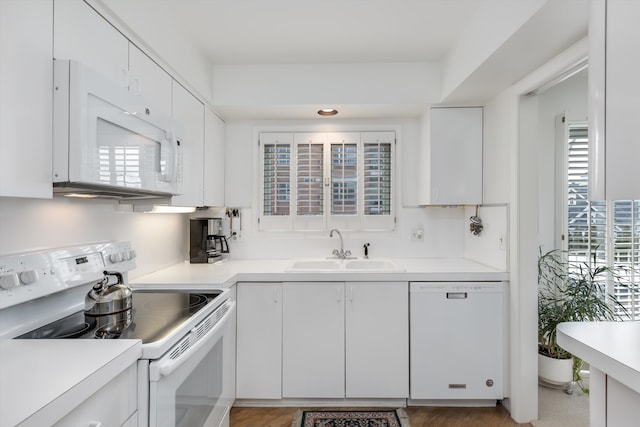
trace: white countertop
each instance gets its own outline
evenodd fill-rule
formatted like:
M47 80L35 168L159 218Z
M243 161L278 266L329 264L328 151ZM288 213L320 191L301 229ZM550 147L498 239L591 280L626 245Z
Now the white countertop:
M404 268L404 272L364 271L324 271L320 272L290 271L291 259L281 259L225 260L212 264L192 264L184 262L138 278L129 282L133 287L145 285L157 286L183 284L195 288L224 288L243 281L404 281L495 281L508 280L508 273L465 259L440 259L436 258L422 259L404 259L392 259L395 263Z
M640 393L640 322L569 322L560 324L557 329L557 340L562 347L633 390Z
M22 422L26 425L39 426L50 425L70 411L106 384L141 356L141 344L139 340L0 340L0 426L14 426Z

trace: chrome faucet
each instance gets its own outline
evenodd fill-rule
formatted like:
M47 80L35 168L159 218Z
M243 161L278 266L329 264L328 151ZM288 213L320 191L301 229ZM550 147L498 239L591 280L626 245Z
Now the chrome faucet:
M344 250L343 238L340 232L336 229L331 229L330 232L329 237L333 237L335 231L339 237L340 239L340 249L333 249L332 254L341 259L344 259L352 255L350 250Z

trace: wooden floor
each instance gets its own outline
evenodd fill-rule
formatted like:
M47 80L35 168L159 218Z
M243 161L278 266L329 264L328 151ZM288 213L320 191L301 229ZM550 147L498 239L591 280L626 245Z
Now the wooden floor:
M530 426L532 424L519 424L512 420L505 408L499 405L491 408L427 407L412 407L404 408L410 419L410 427L485 427ZM230 427L291 427L294 415L299 408L231 408ZM308 408L315 410L322 408Z

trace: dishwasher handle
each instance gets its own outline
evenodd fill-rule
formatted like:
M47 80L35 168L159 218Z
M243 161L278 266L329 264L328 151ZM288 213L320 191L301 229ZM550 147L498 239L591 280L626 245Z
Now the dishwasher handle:
M449 299L467 299L468 297L468 293L466 292L447 292L446 294L446 298Z

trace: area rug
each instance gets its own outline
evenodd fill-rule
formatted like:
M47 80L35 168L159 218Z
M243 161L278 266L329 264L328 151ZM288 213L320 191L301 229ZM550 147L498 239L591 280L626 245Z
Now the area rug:
M409 427L408 417L402 409L396 410L355 410L351 411L337 410L319 410L299 411L294 420L292 427Z

